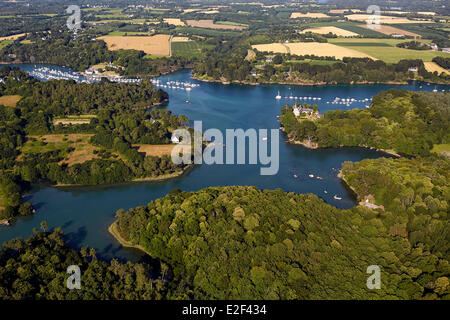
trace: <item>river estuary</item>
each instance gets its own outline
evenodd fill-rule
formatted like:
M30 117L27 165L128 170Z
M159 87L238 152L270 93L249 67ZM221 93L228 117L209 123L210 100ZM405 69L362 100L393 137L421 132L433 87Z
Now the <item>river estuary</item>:
M284 134L280 134L280 169L276 176L261 176L259 173L260 165L202 165L196 167L184 176L163 182L148 182L109 186L92 187L56 188L45 186L36 186L32 193L27 197L38 211L35 215L19 219L16 223L9 227L0 227L0 243L16 237L29 237L34 227L38 228L41 221L47 221L49 228L62 227L70 244L76 248L88 245L95 248L99 256L108 259L115 257L120 259L139 260L142 254L136 250L124 248L108 233L107 228L114 220L115 212L121 208L126 209L146 204L151 200L162 197L175 188L179 188L185 191L194 191L211 186L252 185L262 189L277 189L299 193L314 193L328 203L340 208L349 208L355 205L355 200L336 175L343 161L358 161L368 158L376 158L386 155L372 150L356 148L310 150L303 147L286 143ZM411 90L449 90L450 86L437 86L419 82L401 86L385 85L376 85L303 87L290 85L262 85L258 86L236 85L227 85L201 82L191 79L189 69L158 78L170 97L170 104L166 108L177 114L185 114L191 121L202 120L204 129L217 128L221 130L238 128L273 129L279 128L278 116L283 103L296 101L289 96L308 100L307 103L318 104L321 114L329 110L363 108L370 103L370 99L379 92L393 87ZM180 88L182 83L199 84L190 91ZM28 72L43 66L29 65L19 66ZM342 99L355 99L352 103L336 103ZM181 83L167 89L167 82ZM322 177L323 180L309 178L309 174ZM343 200L334 200L334 195L340 196ZM279 91L282 99L274 99ZM59 68L65 72L72 72L66 68Z

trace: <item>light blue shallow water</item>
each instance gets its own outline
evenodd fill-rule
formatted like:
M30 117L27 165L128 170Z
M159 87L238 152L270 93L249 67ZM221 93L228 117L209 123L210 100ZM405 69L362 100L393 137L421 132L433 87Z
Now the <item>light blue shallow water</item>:
M340 208L351 208L356 202L337 177L338 171L343 161L356 161L383 156L380 152L357 148L309 150L299 146L287 144L284 135L280 133L280 170L276 176L260 176L258 165L207 165L197 166L185 176L164 182L141 183L111 186L67 188L58 189L44 186L38 187L26 198L31 201L37 209L36 215L19 219L12 227L0 227L0 243L16 237L27 237L32 234L32 227L39 227L40 222L46 220L50 228L61 226L66 234L70 244L77 248L87 245L96 248L98 254L106 259L114 257L122 259L138 260L142 254L136 250L122 248L108 232L107 228L114 220L115 212L120 208L126 209L146 204L151 200L162 197L175 188L179 188L185 191L195 191L209 186L252 185L262 189L281 189L298 193L314 193L328 203ZM282 85L241 86L199 82L190 78L190 72L187 70L160 77L161 82L174 81L196 83L201 85L189 92L180 90L166 89L170 96L170 102L167 108L178 114L184 114L191 120L203 120L203 130L210 128L217 128L221 130L238 128L275 129L279 128L279 123L276 117L284 103L294 101L282 99L278 101L274 98L280 90L281 96L301 96L322 97L321 101L309 101L318 104L321 112L337 109L363 108L367 103L355 103L348 107L344 105L326 104L337 97L361 100L375 96L379 92L393 87L411 90L448 90L450 86L439 86L416 83L401 86L383 85L306 87ZM320 175L324 180L310 179L308 174ZM334 194L343 197L341 201L333 199ZM34 65L21 65L27 71ZM300 176L296 180L294 174Z

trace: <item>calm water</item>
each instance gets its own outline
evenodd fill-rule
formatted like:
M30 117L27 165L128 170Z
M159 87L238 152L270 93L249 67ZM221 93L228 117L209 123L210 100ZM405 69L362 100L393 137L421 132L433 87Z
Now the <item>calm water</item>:
M315 193L326 202L340 208L349 208L355 205L355 201L336 175L343 161L359 161L363 159L383 156L383 154L370 150L355 148L316 150L309 150L302 147L285 143L285 136L280 133L280 170L276 176L259 176L259 165L232 165L198 166L186 175L170 181L154 183L141 183L101 187L83 187L59 189L44 186L38 187L27 197L38 210L34 216L19 219L13 227L0 227L0 243L16 237L27 237L32 234L32 227L39 227L40 222L46 220L50 228L61 226L66 234L71 245L78 248L87 245L95 248L101 257L137 260L142 254L135 250L122 248L108 232L107 228L114 220L115 212L120 208L127 209L146 204L151 200L162 197L175 188L179 188L185 191L193 191L212 186L253 185L263 189L281 189L298 193ZM304 87L285 85L246 86L205 83L192 80L188 70L161 77L161 82L174 81L197 83L201 85L189 92L180 90L166 89L170 96L170 102L167 108L178 114L184 114L191 120L203 120L203 130L214 127L224 131L227 128L279 128L279 123L276 117L284 103L292 100L274 100L279 89L281 96L302 96L321 97L322 101L310 101L318 104L321 112L337 109L363 108L367 102L355 103L350 106L330 104L336 97L360 100L371 98L379 92L394 87L388 85L346 86ZM395 87L411 90L448 90L450 86L437 86L420 83L412 83L408 85ZM309 179L308 174L320 175L324 180ZM334 194L343 197L341 201L333 200ZM33 66L27 65L22 67L29 70ZM296 180L294 174L300 176Z

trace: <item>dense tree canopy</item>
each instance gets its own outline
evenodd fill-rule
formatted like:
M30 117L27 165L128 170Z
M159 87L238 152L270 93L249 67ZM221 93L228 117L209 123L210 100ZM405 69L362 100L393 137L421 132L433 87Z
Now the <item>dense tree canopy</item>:
M161 299L165 297L166 286L165 279L147 264L126 262L122 264L115 259L108 263L97 258L94 249L82 248L80 252L72 249L64 242L64 237L60 229L56 229L51 233L38 233L26 240L20 239L15 239L4 243L0 249L0 300L112 300ZM79 266L81 273L81 289L69 290L66 285L68 277L67 268L72 265Z
M319 147L362 146L395 151L402 154L428 156L434 144L448 143L450 138L448 129L450 124L449 110L450 94L446 93L411 92L393 89L386 92L381 92L374 99L369 109L345 111L338 110L325 113L323 117L314 122L295 119L291 106L285 106L282 110L281 122L287 134L294 140L301 141L309 139L317 143Z
M373 192L386 207L386 211L370 209L360 206L347 210L341 210L326 204L314 195L299 195L280 191L261 191L253 187L237 187L209 188L195 193L175 191L163 198L150 202L147 206L118 212L118 228L121 236L133 243L143 246L152 256L168 262L174 270L176 291L172 294L190 298L225 299L411 299L448 297L449 291L448 237L449 159L430 160L421 166L401 159L382 159L344 165L344 173L350 184L361 196ZM370 265L379 265L382 270L382 290L367 290L366 285L366 268ZM405 199L398 193L408 193L414 204L404 203Z

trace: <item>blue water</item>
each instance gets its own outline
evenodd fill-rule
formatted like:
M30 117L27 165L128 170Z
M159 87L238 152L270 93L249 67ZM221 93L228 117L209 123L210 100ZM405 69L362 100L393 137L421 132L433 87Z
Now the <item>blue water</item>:
M252 185L262 189L279 189L300 193L314 193L330 204L340 208L349 208L355 205L355 200L337 177L338 171L343 161L358 161L368 158L376 158L386 155L371 150L354 148L311 150L296 145L286 144L284 135L280 133L280 170L276 176L260 176L260 165L204 165L198 166L184 176L165 182L152 182L96 187L56 188L41 186L27 197L37 209L37 213L32 216L19 219L12 227L0 227L0 243L16 237L27 237L32 234L32 227L39 228L40 221L46 220L50 228L61 226L66 234L69 242L75 249L84 246L94 247L99 255L106 259L113 258L137 260L143 255L138 250L122 248L108 232L107 228L114 220L115 213L119 208L127 209L146 204L151 200L162 197L175 188L179 188L185 191L193 191L212 186ZM281 96L304 96L321 97L322 101L309 101L318 104L322 113L328 110L362 108L368 103L355 103L350 106L326 104L337 97L361 100L375 96L379 92L393 87L411 90L448 90L450 86L436 86L417 82L402 86L383 85L303 87L288 85L263 85L259 86L229 85L199 82L191 79L188 69L169 75L160 77L161 82L174 81L197 83L201 85L189 92L180 90L166 89L170 96L170 102L167 108L178 114L184 114L192 121L203 120L203 129L216 128L221 130L238 128L273 129L279 128L278 115L283 104L292 100L274 100L279 89ZM310 179L308 174L320 175L324 180ZM333 199L334 194L343 197L341 201ZM29 70L30 65L20 66ZM300 176L296 180L294 174Z

